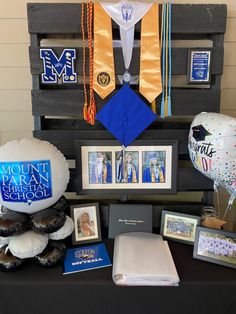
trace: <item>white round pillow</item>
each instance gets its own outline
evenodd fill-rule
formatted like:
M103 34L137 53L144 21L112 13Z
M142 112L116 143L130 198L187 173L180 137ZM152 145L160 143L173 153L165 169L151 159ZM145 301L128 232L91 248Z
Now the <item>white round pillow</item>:
M71 235L74 229L74 223L72 219L68 216L66 216L66 220L64 224L58 231L48 234L50 240L60 240L64 239L70 235Z
M0 147L0 204L11 210L31 214L49 207L58 201L66 189L69 179L69 172L68 165L62 153L53 145L48 142L39 140L34 138L30 139L25 139L11 141Z
M48 243L48 236L45 234L40 234L30 230L20 235L13 236L10 240L9 245L8 247L12 254L17 257L22 259L27 258L31 258L41 253L46 247Z

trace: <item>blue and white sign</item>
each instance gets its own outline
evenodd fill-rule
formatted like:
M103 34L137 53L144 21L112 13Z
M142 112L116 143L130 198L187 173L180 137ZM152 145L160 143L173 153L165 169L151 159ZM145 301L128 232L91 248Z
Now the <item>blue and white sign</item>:
M50 160L35 160L31 161L5 162L0 162L0 190L3 202L11 202L26 203L30 206L32 202L50 198L52 195L51 169Z
M77 75L74 68L74 63L76 56L76 49L64 49L59 58L55 54L53 50L48 48L41 48L40 51L40 57L43 61L44 73L41 74L42 83L47 84L53 84L58 83L58 78L62 78L62 83L77 83Z
M112 264L108 253L106 247L104 243L101 243L93 245L80 247L80 248L67 249L67 252L64 261L64 270L63 274L67 274L72 273L84 271L111 266Z
M192 50L190 56L190 66L189 79L189 83L209 83L210 81L210 69L211 55L211 51L209 50L201 50L203 51L197 50Z

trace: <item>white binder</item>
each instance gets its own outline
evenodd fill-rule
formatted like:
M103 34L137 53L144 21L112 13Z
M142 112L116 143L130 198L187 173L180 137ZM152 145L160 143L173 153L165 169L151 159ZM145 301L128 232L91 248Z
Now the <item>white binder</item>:
M114 282L118 285L151 286L176 286L179 282L179 278L167 242L163 240L162 236L157 234L138 232L134 232L117 235L115 239L113 263L113 274L112 274Z

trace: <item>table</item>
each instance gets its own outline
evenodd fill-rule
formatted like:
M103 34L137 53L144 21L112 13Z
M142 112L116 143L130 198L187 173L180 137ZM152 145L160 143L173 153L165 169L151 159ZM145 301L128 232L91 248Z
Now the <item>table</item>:
M191 314L199 313L204 314L236 314L236 270L198 260L192 258L193 247L182 243L169 242L170 247L181 282L179 287L116 287L111 278L112 271L111 267L66 275L62 275L62 265L49 269L42 268L30 259L23 268L13 273L0 273L0 314L55 314L76 313L89 314L124 314L129 313L142 314L168 314L172 313ZM113 240L104 240L111 256L113 251Z

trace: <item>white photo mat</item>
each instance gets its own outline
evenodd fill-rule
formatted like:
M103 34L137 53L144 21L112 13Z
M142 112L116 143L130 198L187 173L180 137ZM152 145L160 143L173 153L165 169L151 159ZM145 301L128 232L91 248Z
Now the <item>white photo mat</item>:
M139 152L138 169L138 174L139 182L135 183L116 183L116 162L115 158L116 152L121 152L121 147L117 146L81 146L82 175L82 190L90 189L89 190L103 189L143 189L170 189L172 185L172 145L160 145L156 146L130 146L124 150L127 152ZM100 152L111 153L112 177L112 183L98 184L89 182L89 153L93 152ZM165 182L161 183L160 182L152 183L154 182L147 183L142 182L143 172L142 174L143 164L143 152L165 152Z

